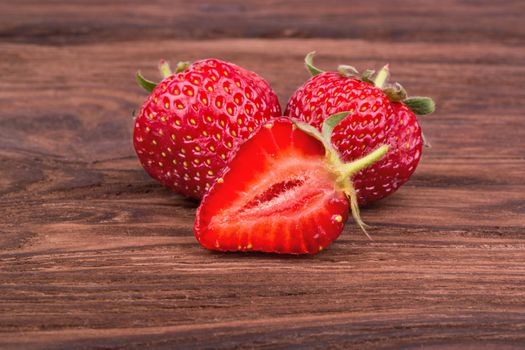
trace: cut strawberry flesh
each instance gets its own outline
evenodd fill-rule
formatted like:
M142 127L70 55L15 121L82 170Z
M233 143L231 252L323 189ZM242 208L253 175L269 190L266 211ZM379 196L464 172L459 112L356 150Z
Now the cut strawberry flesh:
M254 137L243 144L224 172L222 179L218 181L204 198L198 210L195 226L195 234L200 244L209 249L225 251L256 251L297 254L314 253L327 247L341 232L348 215L349 205L345 194L335 189L335 178L326 166L324 146L314 138L295 128L289 119L280 118L274 120L261 129Z

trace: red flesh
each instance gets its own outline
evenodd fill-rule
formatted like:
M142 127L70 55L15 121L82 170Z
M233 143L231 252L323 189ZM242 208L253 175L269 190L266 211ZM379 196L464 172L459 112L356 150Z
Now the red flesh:
M299 130L295 129L289 119L279 118L269 122L272 128L264 127L240 147L237 154L228 165L223 175L223 180L215 183L198 208L195 226L195 235L200 244L207 249L226 251L256 251L295 254L314 254L326 247L339 236L348 217L349 205L345 194L335 189L335 179L326 167L324 147L319 141Z

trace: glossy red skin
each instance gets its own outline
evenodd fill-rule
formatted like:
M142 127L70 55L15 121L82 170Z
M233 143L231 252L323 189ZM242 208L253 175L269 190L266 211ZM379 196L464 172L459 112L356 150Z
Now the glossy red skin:
M334 177L326 168L324 148L321 143L312 137L293 127L291 121L286 118L278 118L269 122L272 128L264 127L248 141L241 145L236 155L227 166L222 177L223 181L217 181L203 199L197 211L195 226L195 235L200 244L207 249L223 251L256 251L289 254L314 254L325 248L339 236L348 217L349 204L345 194L335 190ZM301 185L285 187L274 185L295 180L302 179Z
M277 97L267 82L256 74L233 64L214 59L208 59L195 62L182 72L164 79L154 90L144 103L136 119L133 139L136 152L145 170L163 185L186 196L200 199L209 188L234 153L239 144L251 136L260 124L273 117L280 116L281 112Z
M346 111L353 112L337 125L332 136L332 143L340 153L343 161L350 161L364 156L383 144L389 144L391 147L387 155L380 161L354 175L353 180L360 206L372 203L393 193L408 180L415 170L420 159L423 143L421 129L413 112L401 103L391 103L383 92L372 84L343 76L333 72L325 72L311 78L292 95L286 108L285 115L308 122L320 130L324 120L334 114Z

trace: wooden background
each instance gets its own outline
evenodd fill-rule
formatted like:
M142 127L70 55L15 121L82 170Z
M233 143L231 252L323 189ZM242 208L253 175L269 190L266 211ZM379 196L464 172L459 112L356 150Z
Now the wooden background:
M480 349L525 349L525 33L523 1L259 1L113 1L0 1L0 229L0 349L271 349ZM154 77L157 59L186 60L214 57L232 61L260 73L274 86L282 103L308 77L301 64L304 53L316 49L318 65L327 69L344 62L362 69L390 62L394 77L414 93L433 96L439 106L436 114L421 121L433 148L426 150L421 164L411 181L393 196L362 211L364 219L373 226L370 242L349 222L340 239L327 250L313 257L287 257L259 254L219 254L202 250L194 239L192 229L196 204L164 189L147 176L136 159L131 143L132 114L146 98L132 78L137 68Z

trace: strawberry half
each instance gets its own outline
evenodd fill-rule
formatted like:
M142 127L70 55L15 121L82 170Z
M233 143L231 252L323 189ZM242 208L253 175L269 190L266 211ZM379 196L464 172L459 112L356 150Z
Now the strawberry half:
M226 167L223 174L204 197L197 212L194 230L197 239L202 246L208 249L223 251L255 251L294 254L314 254L325 248L339 236L347 219L350 206L358 223L362 224L359 215L355 193L350 179L351 175L381 158L388 150L388 146L382 146L363 158L351 163L343 163L329 141L333 126L348 114L341 113L326 120L322 134L308 124L286 118L277 118L268 122L250 139L240 146L235 156Z
M215 59L205 59L190 64L180 63L173 75L166 62L161 62L160 69L164 78L158 85L146 80L138 72L137 77L138 83L151 93L144 103L135 121L133 141L137 155L148 174L165 186L177 192L193 198L200 199L214 181L235 151L238 145L251 136L258 126L270 118L280 116L281 112L277 97L267 82L256 74L233 64Z
M384 67L377 75L373 76L373 71L368 70L360 74L351 66L340 66L337 72L324 72L313 66L313 53L309 53L305 58L306 67L313 76L293 94L287 105L285 114L292 118L297 118L312 125L320 130L325 119L334 114L344 111L351 112L335 129L331 140L345 162L361 157L382 144L390 144L390 151L381 161L355 175L353 179L360 205L372 203L393 193L408 180L415 170L421 158L423 139L421 128L415 115L431 114L434 109L434 103L430 98L422 97L407 98L406 92L398 83L387 84L388 66Z

